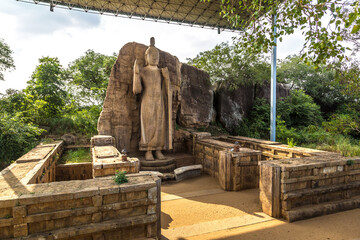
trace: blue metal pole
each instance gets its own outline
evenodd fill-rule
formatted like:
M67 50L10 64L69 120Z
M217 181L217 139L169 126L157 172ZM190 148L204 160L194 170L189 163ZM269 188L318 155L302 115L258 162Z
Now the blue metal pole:
M277 47L276 45L274 46L272 47L271 62L271 96L270 103L271 107L270 122L270 140L272 141L276 141L276 67ZM273 16L274 35L276 35L277 31L276 26L276 15L273 15ZM277 43L277 38L278 37L274 36L274 40L275 45Z

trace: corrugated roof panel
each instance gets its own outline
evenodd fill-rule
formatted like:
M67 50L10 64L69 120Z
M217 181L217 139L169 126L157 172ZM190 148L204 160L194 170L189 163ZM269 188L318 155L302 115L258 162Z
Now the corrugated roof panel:
M201 2L198 0L19 0L25 2L31 2L41 4L51 4L56 7L81 9L85 11L99 12L101 14L113 14L117 16L135 17L137 18L158 21L163 21L171 23L176 23L211 28L220 28L230 30L240 30L239 28L233 29L230 23L219 15L220 9L220 0L216 0L208 2Z

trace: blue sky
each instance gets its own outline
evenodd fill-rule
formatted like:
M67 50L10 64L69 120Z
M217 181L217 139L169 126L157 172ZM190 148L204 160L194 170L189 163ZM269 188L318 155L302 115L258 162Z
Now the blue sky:
M27 82L38 63L38 59L43 56L58 57L62 65L66 67L69 63L82 55L86 50L91 49L97 52L109 55L120 50L123 45L133 41L145 44L149 44L150 37L154 36L156 40L156 46L160 49L168 52L176 56L184 63L188 57L195 57L199 52L212 49L215 45L225 41L229 41L239 34L230 32L217 33L217 30L195 28L183 26L107 16L57 8L50 12L49 7L9 0L1 0L0 11L0 38L4 39L14 52L13 56L17 70L5 73L5 81L0 81L0 93L4 93L7 88L21 89L25 88ZM278 46L278 58L283 58L290 54L295 54L301 50L303 40L299 33L285 38Z

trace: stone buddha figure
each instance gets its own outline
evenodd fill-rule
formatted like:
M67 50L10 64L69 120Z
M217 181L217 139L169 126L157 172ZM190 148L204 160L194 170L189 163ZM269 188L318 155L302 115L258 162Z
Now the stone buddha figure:
M141 138L139 144L139 151L146 151L145 155L145 159L149 161L154 160L153 151L155 151L155 158L161 160L165 158L161 151L172 149L172 112L171 105L172 95L168 68L159 68L159 52L155 46L155 38L150 38L150 45L145 53L145 66L143 67L138 64L136 59L134 64L133 87L133 94L141 94L140 115Z

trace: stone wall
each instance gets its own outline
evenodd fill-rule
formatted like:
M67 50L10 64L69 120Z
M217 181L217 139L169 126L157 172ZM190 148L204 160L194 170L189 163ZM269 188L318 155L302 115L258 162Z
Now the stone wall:
M360 158L348 158L337 155L325 155L315 157L267 161L260 164L260 198L264 212L273 217L282 217L290 222L360 207Z
M241 148L238 153L230 149L234 148L235 144L217 140L218 139L197 139L195 143L195 158L197 164L202 164L204 172L214 177L219 179L220 187L225 190L236 191L251 188L257 188L259 180L258 163L261 158L261 153L262 152L246 148Z
M84 163L78 163L64 164L60 164L56 166L56 181L63 181L78 180L82 180L91 179L92 177L92 163L90 162L86 162Z
M337 155L339 154L324 151L315 149L304 148L295 146L293 147L276 142L265 140L244 137L238 136L228 136L219 138L220 140L232 143L237 142L243 147L250 148L256 150L262 151L262 156L261 160L285 159L290 158L300 158L313 156L328 155L333 155L333 154Z
M27 162L37 163L26 176L22 180L24 184L28 184L45 183L52 182L56 181L56 163L59 159L63 151L64 143L61 141L53 144L41 144L37 146L21 157L16 161L16 164L24 164L25 167Z
M59 142L52 145L39 146L22 157L0 173L0 238L53 239L115 239L160 238L160 179L156 176L149 174L134 174L128 175L128 184L116 185L112 177L108 177L78 181L65 181L55 182L55 162L60 155L63 143Z

